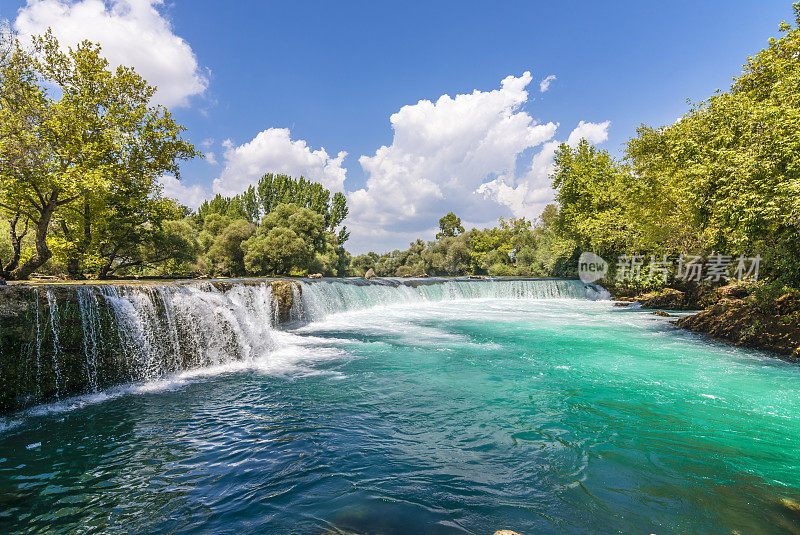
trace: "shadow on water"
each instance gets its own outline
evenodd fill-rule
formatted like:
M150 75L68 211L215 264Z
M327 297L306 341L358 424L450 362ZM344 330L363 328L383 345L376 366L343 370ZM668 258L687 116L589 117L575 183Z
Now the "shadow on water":
M411 533L422 533L434 535L447 535L473 533L452 521L444 520L442 513L431 512L423 506L415 504L383 501L372 498L358 504L349 504L326 521L327 527L318 529L315 533L319 535L404 535Z

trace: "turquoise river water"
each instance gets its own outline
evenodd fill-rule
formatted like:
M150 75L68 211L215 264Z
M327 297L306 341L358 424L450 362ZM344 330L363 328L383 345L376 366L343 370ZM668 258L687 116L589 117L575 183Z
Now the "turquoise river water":
M535 291L425 294L434 290L317 286L304 287L305 319L282 329L254 330L260 352L249 357L37 407L0 420L0 533L252 533L489 534L507 528L527 535L545 533L800 533L800 518L791 506L800 496L800 367L765 354L725 346L682 331L647 311L614 307L610 301L587 299L580 283Z

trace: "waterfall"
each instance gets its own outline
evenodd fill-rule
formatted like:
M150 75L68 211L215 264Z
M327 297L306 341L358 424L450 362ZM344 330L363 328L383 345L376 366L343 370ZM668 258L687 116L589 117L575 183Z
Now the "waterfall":
M246 360L266 354L273 348L272 329L275 322L271 289L267 284L253 285L235 285L226 291L220 291L211 283L194 285L167 285L155 287L108 287L102 294L115 314L122 344L132 360L131 367L139 379L155 379L167 373L188 368L216 365L238 360Z
M307 321L319 320L332 313L382 306L398 303L489 298L512 299L609 299L608 292L601 287L572 280L457 280L403 281L388 279L365 284L360 281L335 281L301 282L302 298L297 317Z
M42 334L40 324L40 318L41 314L39 298L40 298L38 289L34 289L35 311L35 322L36 328L35 339L36 351L35 355L36 373L35 381L36 387L36 395L39 395L40 386L41 370L42 346Z
M55 396L57 400L60 396L60 391L61 375L59 362L61 349L59 338L60 324L58 316L58 307L56 297L49 289L46 293L50 313L49 320L52 332L53 350L52 356L55 384Z
M100 314L96 294L85 288L80 288L77 295L83 333L83 342L86 361L86 374L89 380L89 384L92 390L96 391L98 388L98 370L99 354L102 350L103 340L100 323Z
M173 372L264 358L278 349L274 332L282 323L320 320L330 314L395 304L483 298L525 299L598 299L608 295L601 287L565 280L412 280L386 279L370 281L355 279L308 281L252 280L124 285L55 285L44 290L43 300L37 288L29 288L27 301L8 301L26 312L0 317L0 362L6 362L0 380L0 412L75 394L93 392L118 383L157 380Z

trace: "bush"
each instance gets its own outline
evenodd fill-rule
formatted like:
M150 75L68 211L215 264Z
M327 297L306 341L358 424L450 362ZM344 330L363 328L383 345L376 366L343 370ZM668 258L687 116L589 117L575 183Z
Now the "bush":
M514 268L508 264L500 263L495 263L489 267L488 272L491 276L511 276L515 275Z

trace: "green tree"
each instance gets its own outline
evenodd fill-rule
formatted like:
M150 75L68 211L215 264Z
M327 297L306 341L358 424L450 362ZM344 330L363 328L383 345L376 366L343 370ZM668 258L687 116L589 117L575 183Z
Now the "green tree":
M184 210L173 199L143 197L145 198L128 198L129 202L116 202L106 213L113 214L108 219L98 221L95 234L98 238L94 248L97 256L93 260L99 279L105 279L112 275L124 273L131 268L143 269L167 263L174 267L193 260L200 251L195 230L182 217Z
M561 143L555 154L554 171L551 176L559 205L557 224L559 232L585 250L592 250L602 255L612 255L631 248L636 231L627 216L624 196L630 180L629 172L605 151L596 148L582 139L575 149Z
M374 252L369 252L369 253L358 255L352 258L351 266L355 274L362 276L370 269L373 269L377 271L376 267L381 257ZM382 277L387 275L379 273Z
M112 72L97 45L85 42L66 52L61 50L55 38L50 32L34 40L33 52L29 52L15 39L3 44L9 50L0 64L0 207L13 224L10 231L13 244L20 224L29 225L35 230L35 253L22 263L16 251L4 266L2 276L23 280L53 256L48 242L55 226L61 230L59 249L65 253L75 272L81 269L74 264L97 255L97 223L113 216L107 209L114 204L114 193L125 191L137 195L150 195L158 192L158 178L166 173L178 176L178 161L198 155L194 147L180 138L183 130L163 107L149 105L155 90L130 68L120 67Z
M307 208L323 216L326 229L332 231L339 229L337 238L340 246L350 237L345 227L338 228L349 214L345 194L338 192L331 196L331 192L320 184L301 177L296 179L286 175L267 173L260 179L257 188L260 205L264 214L268 214L281 204L294 204L298 206Z
M196 218L201 227L205 217L212 214L223 215L233 219L243 219L253 223L258 224L260 217L260 205L257 192L254 186L250 186L245 192L231 197L226 197L220 194L216 194L212 199L203 201L198 209Z
M452 212L451 211L439 220L439 224L440 232L436 234L436 239L440 239L446 237L452 237L464 233L464 228L461 223L461 219Z
M242 245L245 252L244 260L247 270L254 274L288 274L307 270L314 259L317 251L325 252L326 248L324 216L308 208L289 203L276 205L263 219L257 234Z
M698 252L724 251L752 255L759 253L765 257L764 268L774 277L795 285L800 284L800 135L800 61L800 4L795 4L796 27L781 23L782 37L770 39L768 47L749 59L741 75L735 79L729 91L717 94L695 105L675 124L657 129L642 126L628 145L627 154L636 179L630 189L633 212L646 230L648 243L667 243L677 247L692 247Z
M248 221L240 219L232 220L224 216L217 216L220 227L209 248L206 257L214 273L230 276L241 276L250 271L247 265L245 249L245 244L256 232L256 226Z
M463 234L458 236L453 236L443 237L432 243L428 246L423 256L427 270L430 274L441 275L463 275L469 273L470 265L470 252L467 241Z

